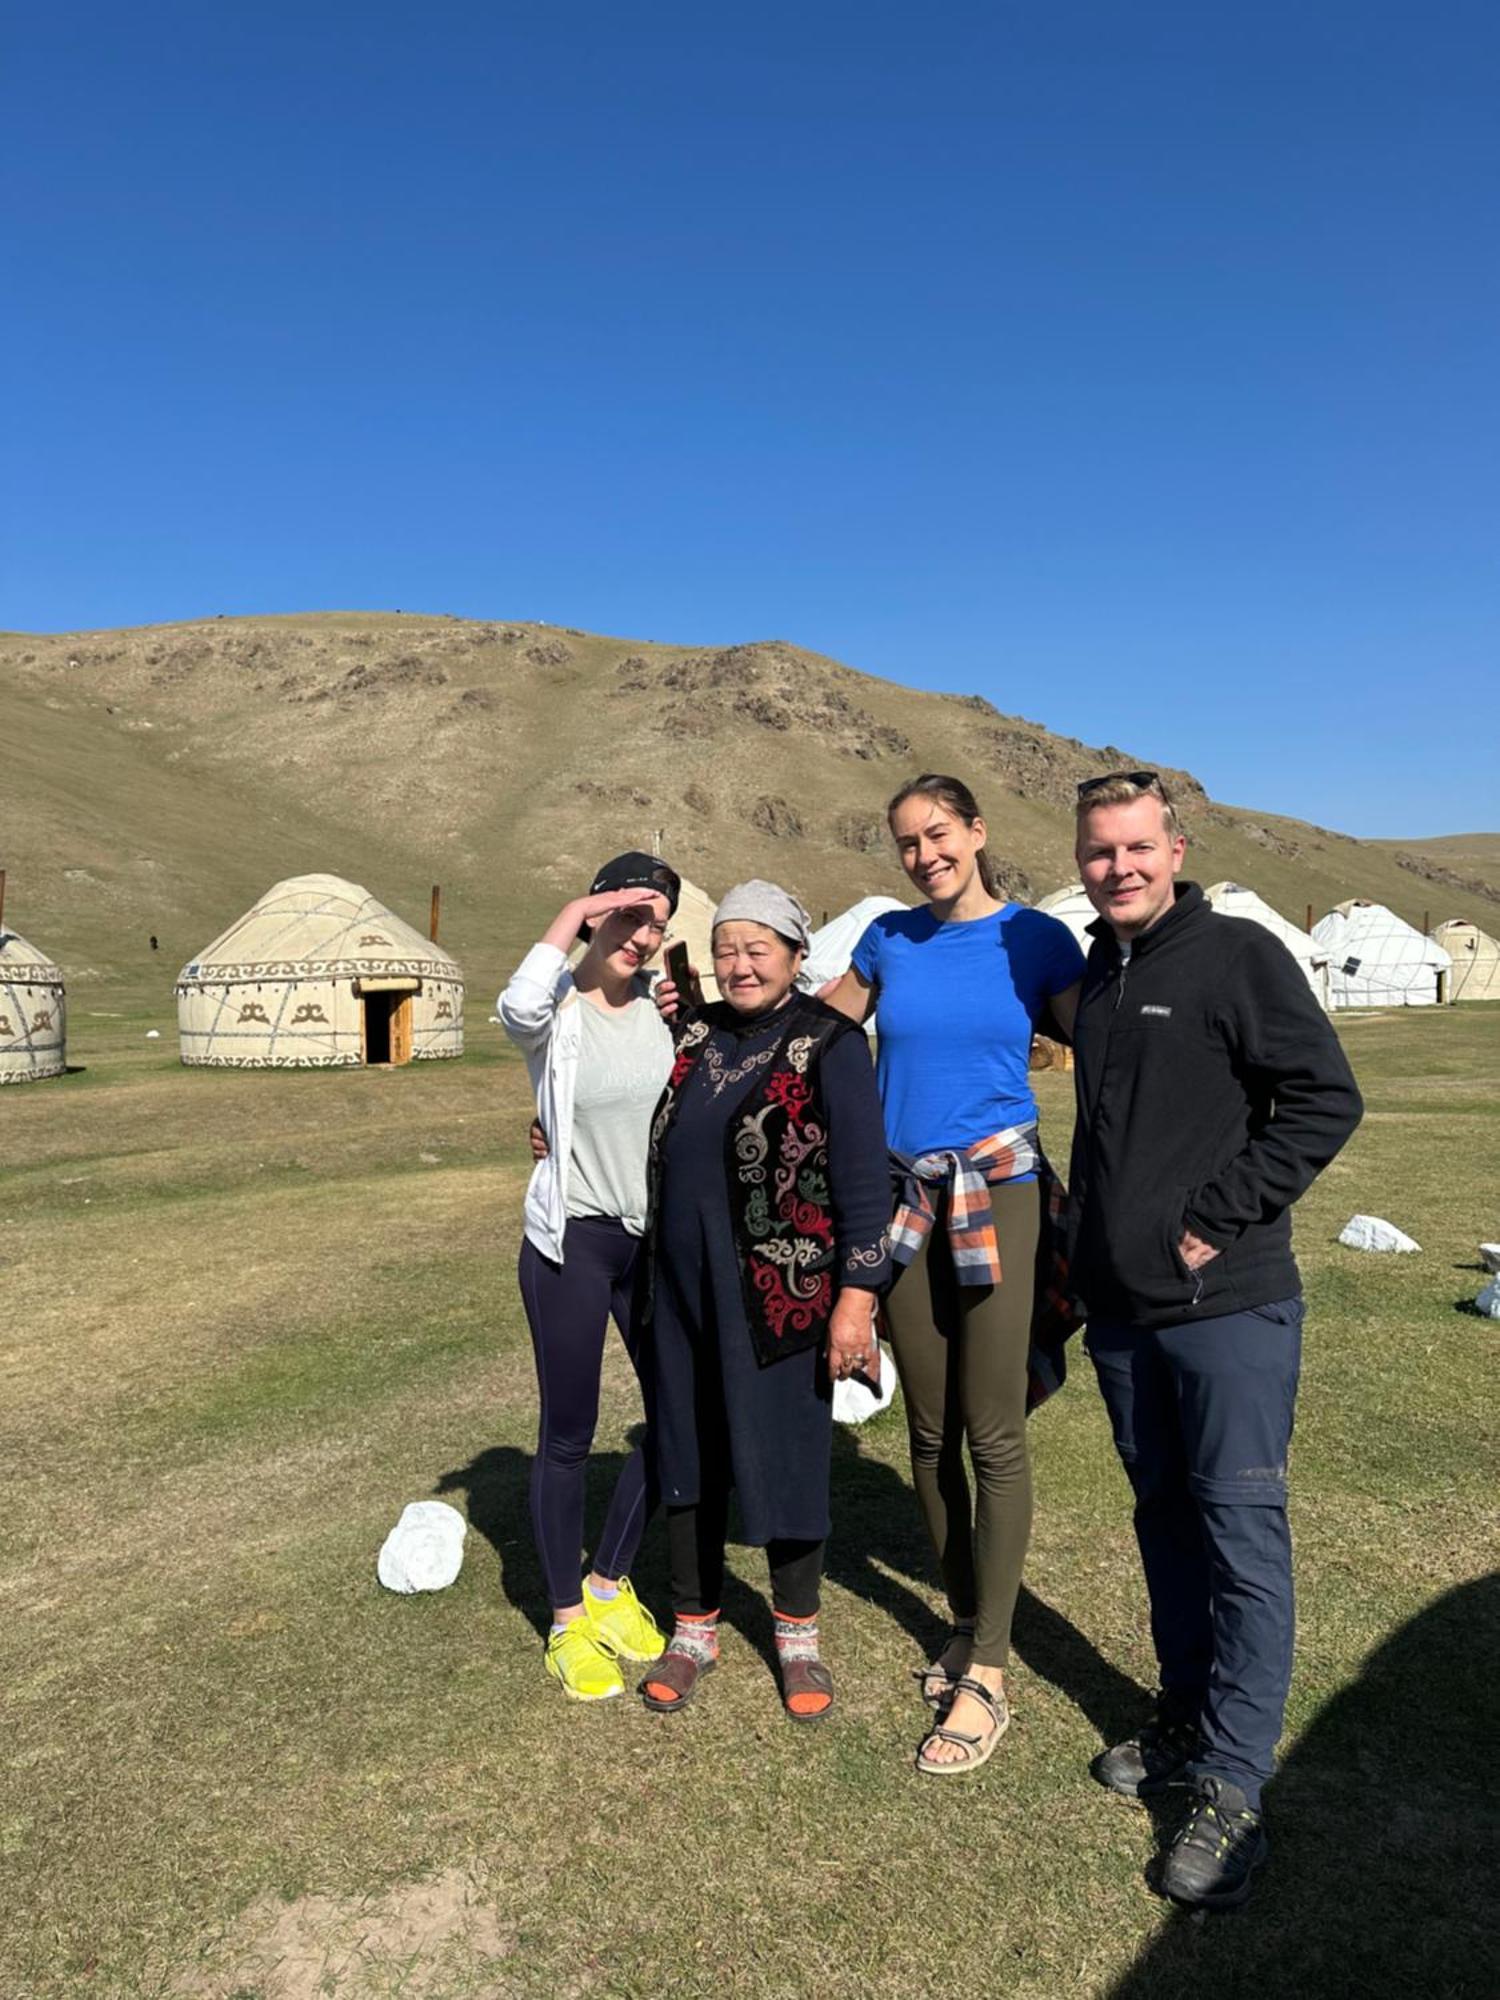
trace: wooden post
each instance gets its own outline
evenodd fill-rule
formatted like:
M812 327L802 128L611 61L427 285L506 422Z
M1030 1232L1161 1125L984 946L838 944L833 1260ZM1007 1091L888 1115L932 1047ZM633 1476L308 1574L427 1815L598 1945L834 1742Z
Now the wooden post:
M441 890L440 885L434 884L431 891L430 918L429 936L431 942L438 942Z
M0 930L3 930L3 919L6 873L5 869L0 869Z
M1306 907L1306 931L1310 935L1313 929L1313 906L1310 902Z
M1430 912L1424 909L1423 916L1423 933L1424 937L1430 937L1431 933L1430 918Z

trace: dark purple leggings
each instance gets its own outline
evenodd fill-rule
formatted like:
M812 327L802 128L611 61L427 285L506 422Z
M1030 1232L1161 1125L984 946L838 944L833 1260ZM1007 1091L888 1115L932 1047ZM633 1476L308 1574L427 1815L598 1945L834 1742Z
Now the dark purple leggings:
M647 1386L643 1357L631 1309L640 1241L613 1218L570 1218L566 1226L563 1264L553 1262L524 1240L519 1257L519 1284L533 1342L540 1393L539 1435L529 1486L533 1528L552 1607L569 1607L580 1600L586 1465L597 1425L603 1352L610 1316L618 1325L645 1396ZM646 1452L637 1443L617 1479L592 1564L601 1576L613 1579L627 1572L657 1499Z

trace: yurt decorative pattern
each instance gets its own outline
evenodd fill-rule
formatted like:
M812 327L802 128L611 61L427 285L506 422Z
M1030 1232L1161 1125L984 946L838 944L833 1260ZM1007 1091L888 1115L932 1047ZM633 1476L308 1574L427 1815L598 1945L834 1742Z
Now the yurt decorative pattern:
M385 907L363 887L330 875L314 874L281 881L182 970L176 985L181 1060L188 1065L246 1067L345 1067L458 1057L463 1053L463 975L456 960Z
M41 1079L63 1074L66 1068L66 1025L64 984L60 969L17 934L0 929L0 1085Z

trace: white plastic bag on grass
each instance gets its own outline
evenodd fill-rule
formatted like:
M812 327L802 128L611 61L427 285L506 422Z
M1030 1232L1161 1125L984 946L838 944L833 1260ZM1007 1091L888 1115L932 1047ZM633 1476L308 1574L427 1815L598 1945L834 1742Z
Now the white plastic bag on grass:
M405 1594L443 1589L452 1584L461 1568L467 1523L463 1515L445 1502L430 1500L408 1504L378 1553L377 1574L380 1584L393 1591Z

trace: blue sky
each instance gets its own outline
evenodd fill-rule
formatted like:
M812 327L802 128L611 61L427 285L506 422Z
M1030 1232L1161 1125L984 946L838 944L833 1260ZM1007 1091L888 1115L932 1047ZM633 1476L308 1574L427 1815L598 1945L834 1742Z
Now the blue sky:
M761 5L755 9L266 0L254 7L86 4L8 10L0 75L6 285L0 626L51 631L255 611L390 607L521 618L691 644L783 636L909 684L985 694L1003 710L1197 772L1215 795L1370 835L1495 828L1491 718L1498 615L1500 15L1489 0L1219 7L1191 4Z

